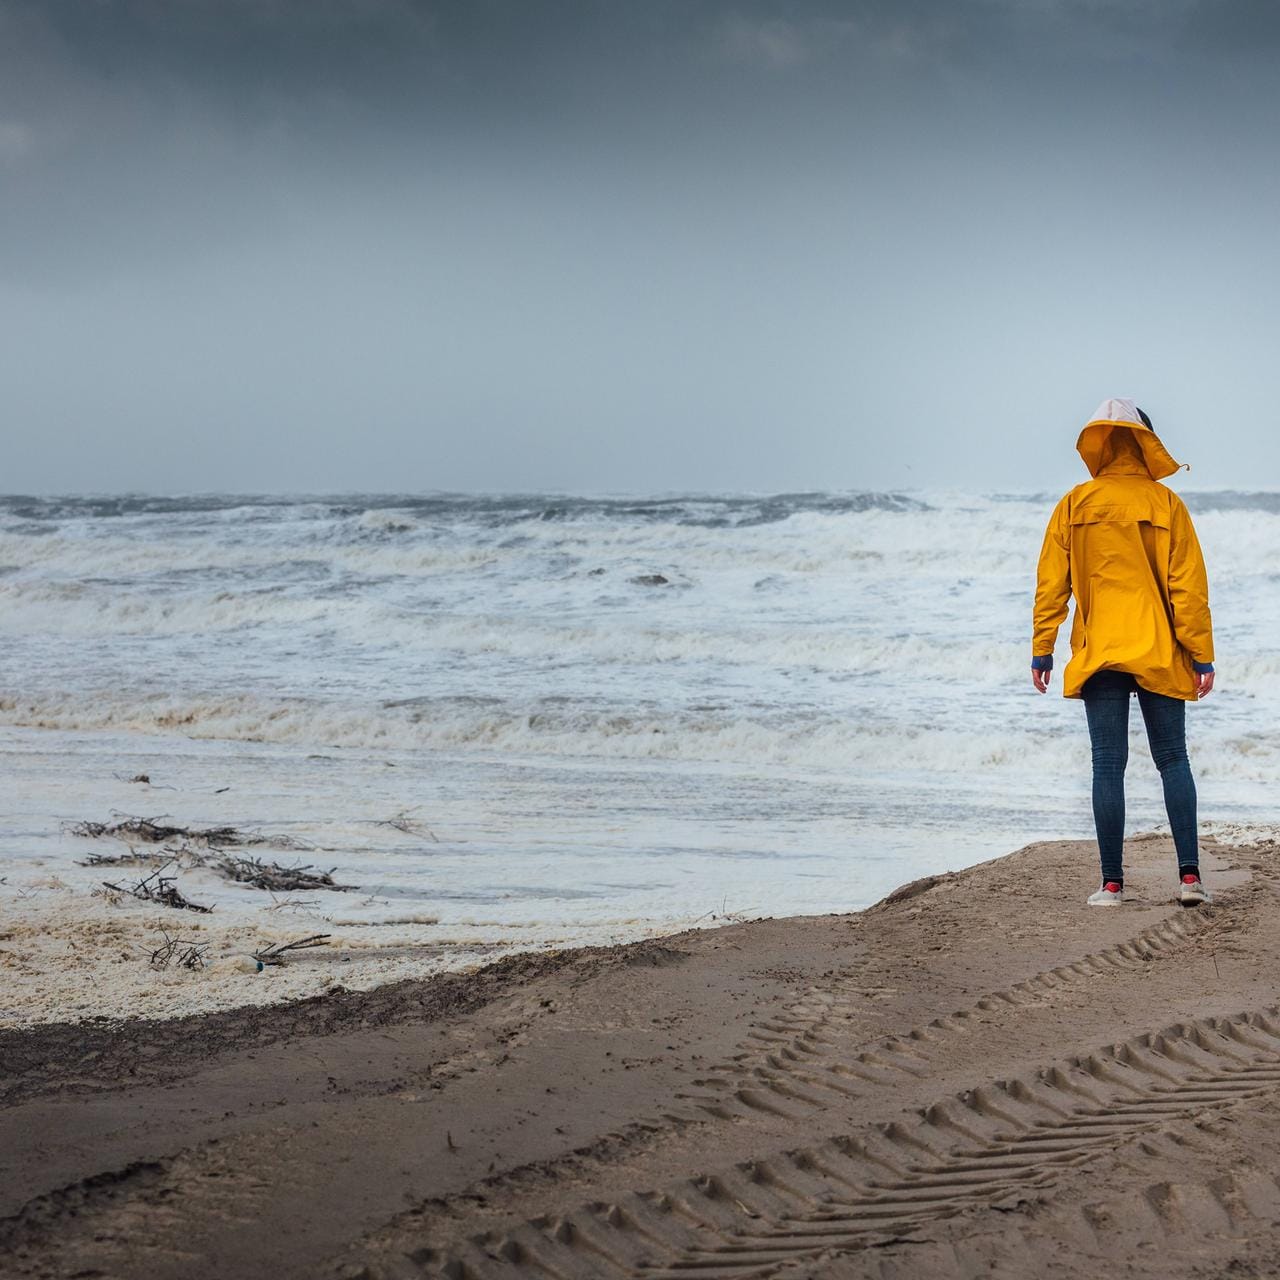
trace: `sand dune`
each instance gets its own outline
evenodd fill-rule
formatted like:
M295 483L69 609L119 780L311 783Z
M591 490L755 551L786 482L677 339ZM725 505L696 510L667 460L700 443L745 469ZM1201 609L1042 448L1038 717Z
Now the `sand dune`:
M1173 853L1164 839L1132 842L1129 877L1136 900L1117 911L1085 911L1093 858L1086 844L1047 844L907 888L864 914L760 922L631 946L507 960L481 973L165 1023L37 1028L0 1037L6 1105L1 1115L0 1274L18 1276L288 1276L512 1278L1097 1276L1269 1275L1280 1250L1280 1010L1276 1009L1277 850L1268 844L1216 849L1206 865L1217 903L1187 912L1173 904Z

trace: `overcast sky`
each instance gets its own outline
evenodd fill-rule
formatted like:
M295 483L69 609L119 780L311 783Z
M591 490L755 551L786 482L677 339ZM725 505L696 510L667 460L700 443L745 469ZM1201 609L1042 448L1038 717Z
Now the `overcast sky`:
M772 4L710 0L459 0L0 0L0 368L7 491L541 489L596 491L931 487L1054 490L1084 475L1072 445L1082 422L1104 396L1135 395L1178 458L1195 465L1180 487L1280 487L1276 376L1280 295L1280 5L1260 0L902 0Z

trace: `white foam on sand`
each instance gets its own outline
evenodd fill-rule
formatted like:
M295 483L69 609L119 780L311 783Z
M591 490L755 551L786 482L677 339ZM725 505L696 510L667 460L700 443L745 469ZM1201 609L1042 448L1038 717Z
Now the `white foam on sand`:
M167 868L184 898L213 908L208 914L175 909L105 889L103 879L128 886L155 869L151 866L86 867L68 858L34 858L9 867L0 904L0 1028L99 1017L166 1018L313 996L338 988L360 991L397 980L471 969L517 951L579 945L614 935L649 936L666 930L636 921L605 933L538 923L487 922L443 924L430 913L399 910L384 900L321 891L273 894L250 887L230 885L207 869ZM329 934L327 943L287 955L285 964L258 968L252 956L268 947L301 941L318 934ZM149 957L169 939L179 940L178 955L196 946L205 960L195 968L154 964ZM120 852L125 847L110 841L84 841L82 852ZM273 854L288 866L298 855L280 851ZM255 849L255 854L271 859L273 850Z
M349 926L338 931L320 913L304 918L296 913L269 918L263 911L198 915L120 898L113 901L55 875L29 882L19 909L6 908L0 925L1 1027L101 1017L166 1018L319 995L336 988L362 990L390 982L476 966L521 948L554 946L556 940L543 936L522 941L507 929L501 939L485 936L485 931L449 931L450 936L431 937L430 927L407 923L373 933ZM193 970L172 966L157 970L147 957L167 936L204 948L209 964ZM256 969L249 956L267 944L295 942L317 932L335 933L329 945L296 953L285 965Z

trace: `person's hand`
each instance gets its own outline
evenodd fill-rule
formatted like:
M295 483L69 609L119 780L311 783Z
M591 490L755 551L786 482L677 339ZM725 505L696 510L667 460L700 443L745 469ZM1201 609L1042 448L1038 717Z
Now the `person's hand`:
M1213 671L1206 673L1197 673L1197 692L1198 698L1202 699L1208 696L1212 691L1214 687L1215 675Z
M1044 695L1048 689L1052 672L1051 670L1040 670L1033 668L1031 673L1034 686L1037 692ZM1212 684L1212 679L1210 676L1210 688Z

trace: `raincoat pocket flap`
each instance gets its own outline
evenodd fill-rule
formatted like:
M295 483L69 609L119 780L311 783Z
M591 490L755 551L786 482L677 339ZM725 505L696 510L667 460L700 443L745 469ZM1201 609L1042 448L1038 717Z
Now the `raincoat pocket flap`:
M1169 529L1169 513L1155 510L1150 504L1110 505L1091 506L1071 511L1069 522L1072 526L1105 523L1125 524L1146 523L1162 529Z

